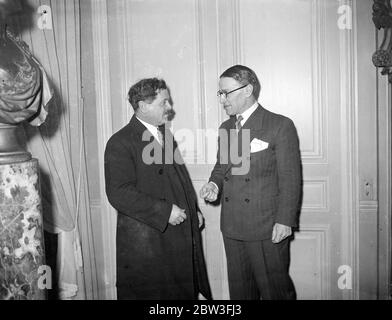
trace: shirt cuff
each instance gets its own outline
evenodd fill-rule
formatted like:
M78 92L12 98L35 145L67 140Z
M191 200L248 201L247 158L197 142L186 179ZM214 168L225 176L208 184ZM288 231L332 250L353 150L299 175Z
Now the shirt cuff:
M218 194L219 192L219 188L216 183L215 183L211 181L209 183L213 184L215 187L217 191Z

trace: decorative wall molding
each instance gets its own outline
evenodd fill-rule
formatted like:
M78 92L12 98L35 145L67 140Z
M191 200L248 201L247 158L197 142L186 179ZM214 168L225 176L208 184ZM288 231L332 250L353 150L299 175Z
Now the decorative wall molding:
M341 173L342 207L341 205L342 219L341 231L342 237L341 244L342 264L346 264L352 266L353 278L352 284L353 286L352 290L347 290L342 293L344 299L359 299L359 274L358 270L359 260L359 229L358 214L359 210L358 175L359 170L358 159L358 118L357 87L357 69L356 65L357 61L357 39L356 2L351 0L339 0L339 5L349 6L352 10L352 30L339 30L340 42L340 91L341 115L340 113L341 125Z
M377 216L378 210L378 201L360 201L359 206L359 211L360 215L373 216Z
M194 0L194 17L193 21L195 54L196 59L195 63L196 67L196 75L197 73L196 86L195 105L198 111L197 116L196 128L206 129L206 118L207 114L206 101L206 87L204 55L204 37L203 8L203 1L199 0ZM196 163L206 163L207 151L205 139L197 139L195 144L196 148L190 157L186 156L184 157L184 161L193 161Z
M321 177L319 178L315 177L310 178L305 178L303 185L303 189L304 197L302 207L302 212L329 212L329 181L328 177ZM318 196L317 198L313 198L311 204L309 200L307 204L307 199L310 199L307 195L307 189L309 195Z
M94 63L96 92L98 140L98 156L99 167L101 206L103 243L104 249L104 276L106 289L104 299L116 299L116 275L115 256L116 252L115 241L116 219L116 211L112 208L107 199L105 191L104 164L103 157L106 143L112 134L112 125L110 91L109 51L107 13L107 0L94 0L92 4L93 27Z
M330 226L327 224L304 224L300 226L300 232L295 234L295 239L293 245L295 245L295 240L311 241L315 241L317 249L316 251L320 254L315 260L318 265L317 269L320 273L320 280L319 284L320 292L320 300L327 300L331 298L331 282L330 277L331 273L330 244ZM292 259L296 255L292 248ZM292 265L292 268L296 267Z
M196 92L194 93L193 105L196 109L197 118L193 119L195 128L206 129L206 118L207 114L206 105L206 89L204 52L205 48L204 43L205 29L203 22L206 2L199 0L193 0L193 18L191 22L191 29L193 33L194 60L192 65L195 69L196 79L188 79L194 80ZM120 80L121 92L127 93L129 87L135 79L133 67L134 62L133 55L132 17L135 13L133 9L134 2L125 0L118 0L115 5L117 19L116 24L117 31L121 40L118 45L121 69ZM184 161L192 163L206 163L206 146L205 139L198 139L194 141L195 149L184 156ZM122 124L125 125L133 115L133 111L124 94L124 99L121 100L122 120ZM172 125L176 127L176 121Z
M217 46L218 44L217 53L217 61L219 73L217 79L222 72L229 67L236 64L244 64L243 58L244 60L242 37L242 28L240 0L226 0L228 1L216 0L217 6L216 5L217 16ZM222 107L219 114L219 124L224 121L227 117Z
M392 223L391 219L392 205L392 102L391 85L386 77L378 74L377 80L378 86L377 113L378 161L377 160L378 170L377 196L379 203L377 219L378 235L377 256L378 254L378 299L391 299L392 293L392 277L391 270L392 256L391 251L392 245L391 241L392 237Z
M324 0L311 0L311 7L310 27L311 33L311 48L312 82L313 86L312 91L312 104L313 110L312 115L313 131L313 140L314 144L312 150L301 150L302 158L304 164L315 163L327 163L327 134L326 116L327 112L326 93L327 73L326 44L326 4Z
M311 76L312 90L312 101L309 107L312 111L312 119L307 121L312 122L313 145L301 150L303 163L308 164L327 164L328 127L326 122L328 105L327 104L327 60L326 56L327 52L326 43L326 13L328 2L324 0L309 0L310 9L309 22L311 50L311 59L309 62L312 72ZM220 14L225 14L226 19L220 23L220 28L223 30L231 27L232 31L232 37L231 41L226 41L229 45L220 45L221 51L225 51L221 55L227 54L227 52L232 52L232 58L228 59L234 64L238 63L247 64L246 54L243 43L245 26L247 22L246 17L241 15L242 9L240 1L236 0L227 1L226 6L222 5ZM221 68L227 66L226 62ZM225 34L222 30L220 34ZM222 118L224 118L223 112L222 110Z
M121 108L122 112L122 118L123 120L122 125L125 126L129 121L133 114L133 110L127 99L126 93L128 92L129 88L132 84L131 82L132 66L133 59L132 58L132 47L133 43L131 29L132 31L132 6L131 8L132 1L122 0L117 2L117 13L116 17L118 17L117 30L118 34L120 35L121 43L118 44L120 49L119 57L121 57L120 61L121 65L121 83L119 84L121 87L121 91L124 95Z
M233 60L235 64L245 64L244 60L242 39L242 28L243 30L241 23L242 23L241 16L241 9L240 5L239 0L231 0L232 25L233 47Z

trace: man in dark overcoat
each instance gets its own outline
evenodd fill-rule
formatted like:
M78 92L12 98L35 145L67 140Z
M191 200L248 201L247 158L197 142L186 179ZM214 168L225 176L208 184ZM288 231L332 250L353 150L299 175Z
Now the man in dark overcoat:
M141 80L130 88L128 98L134 110L134 114L129 123L110 138L105 149L105 171L106 193L111 204L118 212L116 243L117 247L117 287L118 299L197 299L199 293L211 300L211 295L202 248L200 229L202 220L193 186L186 168L179 154L177 146L169 129L165 129L163 125L174 117L170 94L164 80L153 78Z

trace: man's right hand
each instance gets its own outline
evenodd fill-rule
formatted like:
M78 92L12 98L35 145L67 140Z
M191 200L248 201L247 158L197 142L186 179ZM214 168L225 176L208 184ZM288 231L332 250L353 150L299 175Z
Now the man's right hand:
M210 202L213 202L217 200L218 195L219 191L215 184L210 182L208 182L202 187L199 194L200 194L200 197Z
M182 223L187 217L185 213L185 210L180 208L174 204L173 204L171 213L169 219L169 223L174 226Z

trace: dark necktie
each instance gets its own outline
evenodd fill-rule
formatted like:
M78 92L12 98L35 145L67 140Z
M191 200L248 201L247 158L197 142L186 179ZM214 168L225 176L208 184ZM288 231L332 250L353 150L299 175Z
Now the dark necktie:
M237 132L238 133L241 129L242 127L241 122L243 119L242 115L239 115L237 118L236 122L235 123L236 128Z

